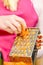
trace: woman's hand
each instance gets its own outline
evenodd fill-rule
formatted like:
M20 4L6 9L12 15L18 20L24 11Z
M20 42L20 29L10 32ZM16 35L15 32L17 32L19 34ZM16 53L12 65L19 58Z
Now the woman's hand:
M17 10L18 2L20 0L3 0L4 5L6 8L11 10L12 11L16 11Z
M23 27L25 30L26 26L25 20L20 17L19 17L15 15L10 15L8 16L0 16L0 29L3 30L4 30L10 33L17 33L15 34L21 33Z

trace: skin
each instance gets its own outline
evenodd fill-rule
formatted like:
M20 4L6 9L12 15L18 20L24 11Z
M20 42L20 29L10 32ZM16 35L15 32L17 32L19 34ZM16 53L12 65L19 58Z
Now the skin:
M18 16L14 15L8 15L10 16L6 15L8 16L0 16L0 29L3 30L4 30L12 34L13 33L17 33L15 34L21 33L23 27L25 29L26 28L26 24L24 19ZM6 8L11 10L12 11L16 11L17 9L17 5L19 0L3 0L3 3Z
M21 33L23 27L24 31L26 27L27 27L24 19L15 15L10 15L8 16L0 16L0 30L4 30L12 34L13 33L17 33L15 34Z
M12 11L16 11L17 9L18 4L19 0L3 0L4 5L6 8L11 10Z

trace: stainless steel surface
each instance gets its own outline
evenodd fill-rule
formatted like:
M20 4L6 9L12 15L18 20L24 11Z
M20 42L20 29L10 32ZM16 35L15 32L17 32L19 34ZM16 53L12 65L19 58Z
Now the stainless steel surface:
M39 30L38 28L29 28L27 29L29 34L24 38L23 38L19 36L17 36L16 40L14 42L13 46L9 55L9 56L13 56L16 57L14 56L23 57L32 57L32 55L36 41Z

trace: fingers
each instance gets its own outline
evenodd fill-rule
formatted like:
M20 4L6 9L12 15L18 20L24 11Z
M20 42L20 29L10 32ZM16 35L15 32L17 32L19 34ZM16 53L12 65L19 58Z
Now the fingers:
M6 31L10 33L12 33L12 32L8 27L3 24L5 23L1 23L0 25L0 29Z
M20 23L15 20L14 17L11 17L10 23L15 27L16 27L17 31L20 32L21 32L21 27Z
M19 32L19 33L23 30L21 29L25 30L27 28L25 20L20 17L19 17L15 15L14 14L11 18L12 21L11 22L17 29Z
M28 27L27 26L26 23L24 19L15 15L14 17L16 21L20 23L24 29Z
M13 32L14 33L18 34L19 32L20 34L23 28L25 30L27 28L25 20L20 17L19 17L15 15L13 16L11 16L9 20L8 18L8 22L6 22L6 26L7 24L9 28L10 26L10 28Z
M1 17L0 22L1 20L0 24L0 28L10 33L17 33L15 34L21 33L23 27L25 29L27 27L25 22L24 19L21 18L15 15L13 16L7 16L3 17L5 16ZM4 20L4 21L3 22L3 20Z
M4 21L4 25L7 27L4 29L10 33L16 33L17 34L18 33L17 28L13 25L12 25L10 21L6 21L5 23Z
M12 20L6 20L8 21L4 22L4 26L6 26L2 28L5 28L3 29L10 33L16 33L17 34L21 32L21 28L20 24L13 19L14 20L10 19Z

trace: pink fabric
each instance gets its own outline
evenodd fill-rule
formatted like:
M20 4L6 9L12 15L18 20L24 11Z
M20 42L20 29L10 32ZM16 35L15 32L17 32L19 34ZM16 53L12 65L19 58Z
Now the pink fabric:
M9 56L8 56L12 46L15 39L16 35L6 35L4 36L0 36L0 48L3 54L4 59L5 61L9 61L8 57L9 59Z
M0 0L0 15L10 15L15 14L25 19L28 27L34 27L36 25L38 18L38 17L35 11L32 3L31 4L31 0L20 0L20 2L18 4L18 10L16 12L12 12L6 9L3 5L2 0Z
M6 16L4 15L10 15L15 14L25 19L26 23L28 27L32 27L36 26L37 20L38 22L38 17L34 9L33 5L30 0L20 0L18 4L18 10L16 12L12 12L6 9L3 5L2 0L0 0L0 16L4 16L2 15ZM9 61L9 59L7 58L12 45L15 38L15 35L10 35L10 36L4 32L4 33L1 31L0 30L0 34L3 34L4 36L0 36L0 48L2 49L3 55L5 61ZM4 34L5 34L7 35L5 36Z

